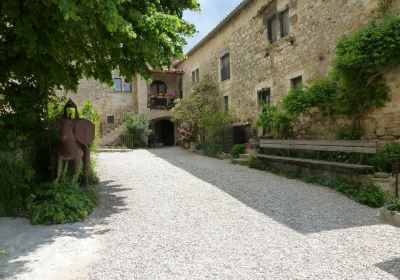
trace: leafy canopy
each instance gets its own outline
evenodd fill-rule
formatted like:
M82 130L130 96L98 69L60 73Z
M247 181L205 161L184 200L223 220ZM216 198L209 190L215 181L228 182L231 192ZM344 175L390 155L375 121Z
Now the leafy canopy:
M182 48L186 43L184 37L192 35L195 31L194 26L182 20L182 14L185 9L198 10L199 6L196 0L118 0L84 0L80 1L68 0L45 0L41 1L3 0L0 14L0 83L3 91L16 83L21 86L37 86L45 81L51 86L62 86L67 90L76 90L79 78L89 77L111 84L111 70L118 69L123 76L130 77L137 73L147 77L151 68L158 69L171 64L171 60L182 56Z

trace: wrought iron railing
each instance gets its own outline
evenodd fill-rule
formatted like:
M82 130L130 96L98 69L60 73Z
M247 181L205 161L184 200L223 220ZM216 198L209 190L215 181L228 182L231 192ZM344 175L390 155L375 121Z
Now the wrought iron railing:
M175 97L167 96L159 96L151 95L149 96L148 107L152 110L169 110L173 108L175 103Z

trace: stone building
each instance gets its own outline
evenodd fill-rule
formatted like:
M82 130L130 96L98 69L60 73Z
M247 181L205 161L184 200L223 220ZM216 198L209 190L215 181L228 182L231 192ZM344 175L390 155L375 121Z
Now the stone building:
M290 89L308 81L324 77L328 74L335 55L336 42L344 35L351 35L370 22L372 16L378 5L378 0L245 0L233 11L213 30L188 53L186 59L176 64L175 67L183 71L183 97L189 95L193 84L207 75L217 81L226 107L232 112L237 124L251 123L256 120L260 112L261 101L277 104ZM400 68L386 75L391 91L391 100L384 108L374 111L367 119L365 125L366 138L389 140L400 138ZM304 135L298 137L323 138L330 138L335 136L324 123L313 119L313 127ZM399 9L400 1L392 1L392 10Z
M176 127L170 122L173 99L190 96L192 86L208 75L218 83L221 94L221 104L231 111L237 125L254 123L260 113L262 101L277 105L290 89L311 80L325 77L330 70L335 54L336 45L341 36L353 34L369 23L377 8L379 0L245 0L235 9L213 30L187 53L187 58L175 64L172 70L153 73L151 83L139 77L134 77L131 84L114 72L115 89L110 88L95 81L80 81L79 94L72 98L79 104L90 98L103 113L103 135L117 137L122 131L121 122L127 112L143 113L148 116L159 141L167 145L176 144ZM385 76L391 91L391 100L386 106L371 113L365 120L365 139L393 140L400 138L400 67ZM313 119L312 126L305 130L299 129L296 136L303 138L329 139L334 137L335 125L327 125L323 120ZM400 11L400 1L394 0L391 7L392 11Z
M149 118L152 128L156 135L158 142L168 146L176 144L176 127L171 121L171 110L174 104L174 100L182 96L181 83L182 71L174 69L166 71L152 72L150 82L139 76L133 77L130 82L125 77L121 77L117 72L113 72L114 87L110 87L94 80L81 80L76 95L71 95L71 97L78 106L82 106L86 100L91 100L95 108L99 109L102 113L101 126L101 135L102 133L101 145L107 145L112 144L123 132L123 121L129 112L145 114Z

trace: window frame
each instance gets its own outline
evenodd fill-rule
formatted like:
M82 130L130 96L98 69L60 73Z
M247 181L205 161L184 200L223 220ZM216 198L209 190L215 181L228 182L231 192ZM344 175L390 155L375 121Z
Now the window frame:
M277 41L278 41L278 28L279 22L278 18L276 14L274 14L267 18L267 35L269 43L273 43ZM274 25L272 24L274 21ZM273 35L275 35L275 39L274 37Z
M269 87L267 88L262 88L261 90L257 91L257 97L259 106L260 106L266 103L269 106L271 106L271 88ZM266 100L264 100L263 95L266 94Z
M124 92L130 92L128 93L132 92L132 83L128 81L129 80L125 78L124 80L124 84L123 88ZM126 90L126 86L129 85L129 90L130 91Z
M151 94L154 94L158 96L160 95L164 95L167 94L167 88L168 90L166 83L160 80L155 80L155 82L154 80L150 86L150 92L154 85L156 86L156 91L155 93L151 92ZM161 92L160 90L160 86L164 86L165 90L165 92Z
M115 115L107 115L107 124L110 125L115 124ZM112 122L109 121L112 119Z
M230 80L231 76L230 61L230 53L228 52L226 53L220 57L220 63L221 67L220 71L221 79L222 82L228 80Z
M279 13L280 25L280 33L281 39L290 35L291 28L290 21L290 11L288 6L287 8L282 11ZM285 14L287 14L287 23L285 20ZM285 21L287 24L287 28L285 28Z
M299 89L297 88L302 85L304 81L302 75L300 75L295 77L290 80L290 84L291 90Z
M224 109L225 111L229 111L229 96L225 96L223 97L224 99Z
M120 78L113 78L114 82L114 92L122 92L123 88L122 82L122 78L118 77ZM120 84L119 83L120 87L118 89L117 86L116 80L119 80Z

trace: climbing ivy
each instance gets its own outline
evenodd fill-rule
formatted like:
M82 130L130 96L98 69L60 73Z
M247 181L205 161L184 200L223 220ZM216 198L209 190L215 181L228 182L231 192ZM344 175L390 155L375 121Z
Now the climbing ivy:
M338 96L335 101L340 109L340 113L350 117L355 121L362 119L366 112L376 108L383 107L389 99L389 90L383 78L384 74L400 64L400 21L400 16L391 16L383 20L379 25L375 22L370 25L351 37L345 37L341 39L337 46L336 58L334 64L334 77L338 85Z
M350 134L354 135L353 131L362 132L362 121L366 114L377 108L383 107L390 99L389 89L384 78L384 74L399 66L400 60L400 16L391 15L387 17L378 24L376 21L361 30L355 35L342 38L337 45L336 57L333 64L332 72L326 79L309 82L309 84L291 91L285 96L280 107L276 107L269 109L264 108L257 123L258 127L263 127L267 133L277 136L282 129L293 125L301 115L310 115L316 111L328 117L340 116L348 118L352 123ZM280 122L276 120L285 120Z

